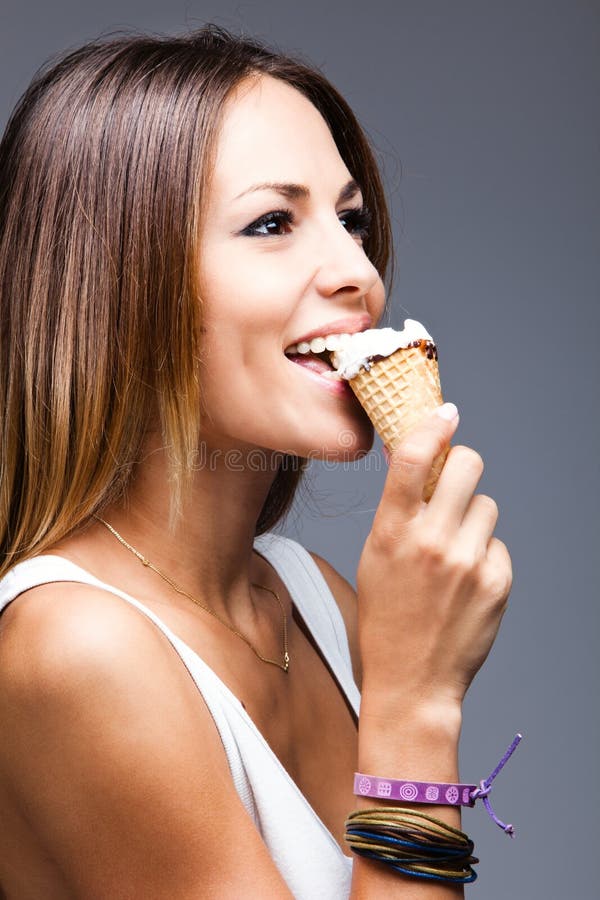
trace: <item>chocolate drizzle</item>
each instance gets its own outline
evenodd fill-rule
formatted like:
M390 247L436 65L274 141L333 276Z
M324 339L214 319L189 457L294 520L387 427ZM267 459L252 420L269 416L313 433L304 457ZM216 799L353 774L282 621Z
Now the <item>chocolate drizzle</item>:
M401 349L420 349L426 356L430 360L438 360L438 352L436 344L431 340L420 339L408 343L406 347ZM369 373L372 366L379 361L388 357L381 355L373 355L361 365L361 369Z
M426 355L429 360L438 359L438 353L436 344L432 341L426 340L415 340L407 345L407 348L420 348Z

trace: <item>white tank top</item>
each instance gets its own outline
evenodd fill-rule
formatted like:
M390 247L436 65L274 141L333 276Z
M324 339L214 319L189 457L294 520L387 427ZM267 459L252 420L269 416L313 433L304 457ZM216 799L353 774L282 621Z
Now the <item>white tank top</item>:
M335 839L288 774L239 701L201 657L179 638L150 610L131 596L97 579L82 568L59 556L41 555L16 565L0 581L0 613L19 594L35 586L56 581L82 582L102 588L121 597L153 621L171 643L192 677L213 717L224 747L234 784L245 807L255 823L276 865L296 900L345 900L349 895L353 860L344 854ZM318 567L308 552L296 541L268 532L254 539L254 549L271 564L287 587L293 602L336 677L354 711L358 716L360 695L354 680L345 626L337 605ZM324 778L323 791L328 788Z

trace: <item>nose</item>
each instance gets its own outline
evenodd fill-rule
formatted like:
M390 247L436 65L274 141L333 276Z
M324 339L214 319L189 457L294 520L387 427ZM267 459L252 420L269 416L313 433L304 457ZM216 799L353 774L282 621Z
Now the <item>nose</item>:
M383 289L378 271L367 256L360 241L342 226L337 217L328 228L322 230L318 236L318 248L317 252L318 266L314 279L315 287L322 296L333 299L338 297L348 299L366 297L372 292L381 293Z

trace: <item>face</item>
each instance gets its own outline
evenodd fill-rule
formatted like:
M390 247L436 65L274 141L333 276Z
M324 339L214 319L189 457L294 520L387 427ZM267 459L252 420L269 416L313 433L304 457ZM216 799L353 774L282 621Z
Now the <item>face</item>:
M357 331L376 326L383 310L385 292L377 271L366 256L362 244L367 224L359 187L355 185L319 112L303 95L279 80L262 77L244 82L228 102L218 144L216 162L207 197L200 249L201 293L204 323L202 384L205 410L203 439L236 447L247 444L302 456L351 459L371 449L373 429L347 384L336 382L285 355L285 350L306 338Z

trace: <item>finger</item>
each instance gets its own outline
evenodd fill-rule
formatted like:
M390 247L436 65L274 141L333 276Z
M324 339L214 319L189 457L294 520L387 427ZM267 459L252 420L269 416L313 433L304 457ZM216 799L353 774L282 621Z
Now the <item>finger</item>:
M498 520L498 507L493 498L479 493L473 497L465 514L461 527L461 533L464 538L475 550L476 555L480 558L486 555L491 540Z
M376 517L394 523L402 523L413 517L420 510L424 487L434 461L448 444L458 425L458 412L454 404L448 403L439 407L406 435L401 444L389 453L389 469Z
M482 458L476 451L464 446L454 446L449 453L439 478L438 483L430 501L428 515L434 518L441 528L454 530L460 526L472 500L474 492L483 473L484 467Z
M512 587L513 574L511 557L505 544L496 537L492 537L488 545L485 564L490 592L496 599L501 600L505 605Z

